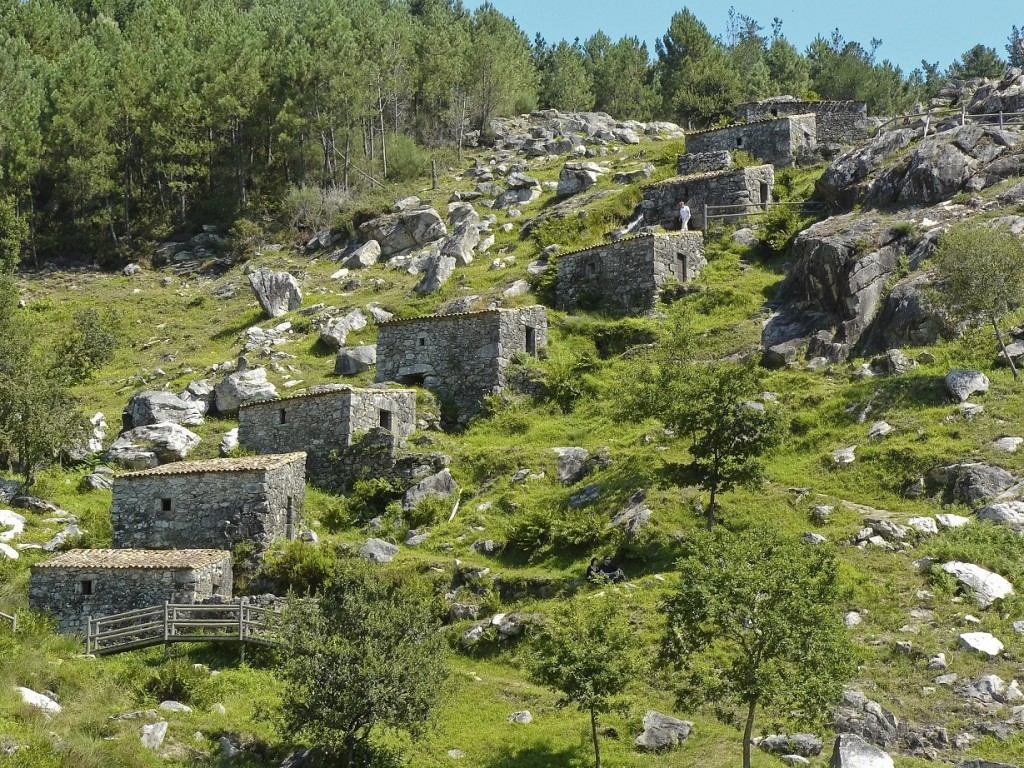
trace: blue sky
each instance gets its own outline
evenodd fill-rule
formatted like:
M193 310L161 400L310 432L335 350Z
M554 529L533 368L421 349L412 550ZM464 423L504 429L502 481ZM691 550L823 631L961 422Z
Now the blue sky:
M790 0L772 3L743 0L695 0L687 3L665 0L633 0L629 2L604 2L600 0L490 0L504 14L515 18L531 39L539 31L549 43L578 36L584 40L600 28L614 40L629 34L646 41L653 57L653 42L667 30L672 15L687 6L715 35L724 35L729 5L759 21L769 32L774 16L783 20L783 34L802 52L817 34L827 35L837 26L845 39L867 44L874 37L884 41L877 54L879 59L888 58L908 72L918 66L923 58L944 68L973 45L980 43L994 48L1005 59L1005 46L1012 26L1024 27L1024 4L1019 0L977 0L970 2L947 0ZM478 7L484 0L463 0L469 10Z

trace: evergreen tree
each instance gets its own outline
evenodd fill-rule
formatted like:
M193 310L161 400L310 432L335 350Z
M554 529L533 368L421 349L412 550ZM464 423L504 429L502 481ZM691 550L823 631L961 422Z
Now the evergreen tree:
M587 58L587 65L593 76L595 85L596 108L621 119L649 120L658 108L660 100L655 81L655 76L646 44L635 37L624 37L613 44L603 33L598 32L585 43L584 48Z
M989 79L1001 77L1005 69L1006 64L998 55L994 48L978 44L968 50L952 63L947 71L947 79L963 79L980 78Z
M482 130L489 129L490 120L494 115L527 111L535 106L537 97L538 74L534 68L529 40L515 22L502 15L490 2L484 2L473 14L471 25L471 43L468 53L467 69L469 78L468 89L476 127Z
M769 78L774 95L791 95L798 98L806 97L810 88L809 63L799 52L782 34L780 20L774 18L772 39L763 58L768 69Z
M593 80L586 66L584 55L577 41L571 45L563 40L554 47L546 58L541 75L541 105L567 111L589 111L594 105Z
M1018 68L1024 68L1024 29L1014 25L1011 30L1006 47L1009 65Z

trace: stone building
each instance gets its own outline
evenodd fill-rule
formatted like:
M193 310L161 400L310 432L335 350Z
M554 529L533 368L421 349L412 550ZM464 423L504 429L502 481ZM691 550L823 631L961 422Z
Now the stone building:
M97 618L166 603L193 604L217 596L230 600L232 596L232 554L225 550L203 549L159 550L124 549L73 549L31 567L29 587L29 605L32 609L48 612L58 619L60 633L84 633L89 617Z
M867 106L865 102L847 101L803 101L790 96L783 96L756 102L740 104L736 109L735 115L737 120L750 123L793 115L815 114L816 120L816 139L819 144L837 144L844 145L856 143L867 138L868 132Z
M305 453L295 453L172 463L151 469L118 475L114 479L111 513L114 547L164 549L199 547L228 549L242 542L251 542L261 552L276 538L292 539L298 533L305 494Z
M500 392L506 384L505 372L512 358L518 353L534 356L547 344L547 311L542 305L516 309L498 309L458 314L426 316L380 323L378 327L378 351L377 380L421 385L437 392L456 413L449 411L445 420L463 422L477 412L485 395Z
M289 397L246 404L239 409L238 441L242 448L260 453L277 453L302 450L306 452L306 471L311 483L329 488L336 486L337 455L351 446L355 435L379 428L390 432L397 441L405 440L414 430L416 423L416 391L406 389L376 388L361 389L344 385L328 385L311 388L308 392Z
M673 279L680 284L692 281L707 263L704 254L703 234L699 232L679 232L672 234L644 235L578 251L561 254L557 260L557 279L556 288L557 304L560 309L604 309L626 314L639 314L654 307L661 289Z
M704 206L737 206L728 212L735 215L722 220L729 222L738 220L741 215L763 209L771 202L774 185L774 170L772 165L764 165L672 178L645 188L640 208L648 225L660 225L668 229L678 229L678 202L686 199L691 210L690 229L706 229Z
M727 150L681 154L677 156L677 175L684 176L733 169L733 162L731 152Z
M785 116L690 133L686 137L686 153L704 153L729 150L740 150L751 154L761 161L779 167L791 166L815 147L817 140L816 118L814 114Z

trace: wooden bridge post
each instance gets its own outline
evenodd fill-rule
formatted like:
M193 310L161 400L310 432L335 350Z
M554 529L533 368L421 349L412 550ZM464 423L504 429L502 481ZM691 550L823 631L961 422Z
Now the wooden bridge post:
M164 606L164 657L165 661L169 659L170 655L170 636L169 613L169 601L165 601Z
M246 647L245 643L246 627L246 615L247 597L241 597L239 601L239 626L238 624L240 647L240 664L244 664L245 660L245 653Z
M91 615L87 617L87 633L86 637L87 641L87 648L86 652L88 656L92 654L92 623L93 621Z

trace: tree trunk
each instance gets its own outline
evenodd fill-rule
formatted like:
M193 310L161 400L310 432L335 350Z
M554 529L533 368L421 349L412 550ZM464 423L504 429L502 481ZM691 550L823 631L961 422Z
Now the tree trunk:
M750 750L751 746L751 738L754 722L757 700L753 700L749 702L745 728L744 732L743 753L743 768L750 768L751 762Z
M378 101L380 121L381 148L382 164L382 175L385 180L388 174L387 169L386 134L384 118L384 104L380 89L378 86Z
M708 506L706 512L706 528L710 533L713 529L715 521L715 511L717 500L717 485L713 485L710 490L710 497Z
M601 764L597 726L597 718L595 709L592 705L590 709L592 738L595 754L595 768L601 768Z
M1008 353L999 328L997 322L996 318L993 314L991 317L991 321L997 337L998 342L1004 357L1010 366L1015 381L1019 382L1020 378L1017 368L1012 358Z

